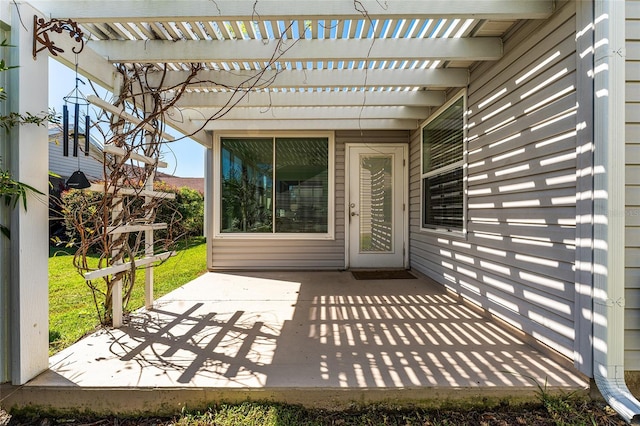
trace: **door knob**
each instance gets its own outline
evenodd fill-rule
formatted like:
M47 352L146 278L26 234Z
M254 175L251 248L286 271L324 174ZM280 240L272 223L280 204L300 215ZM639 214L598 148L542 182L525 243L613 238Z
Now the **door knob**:
M359 214L354 212L351 212L351 216L359 216Z

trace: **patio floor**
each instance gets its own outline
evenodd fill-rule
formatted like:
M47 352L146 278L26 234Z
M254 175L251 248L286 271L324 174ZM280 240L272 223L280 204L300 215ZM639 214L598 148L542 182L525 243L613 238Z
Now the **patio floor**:
M328 407L354 402L430 402L439 404L456 399L479 401L503 398L529 398L545 384L549 390L586 390L589 383L562 358L532 346L463 303L427 278L386 280L355 280L349 272L313 272L207 273L157 301L152 310L133 313L124 328L97 332L50 358L50 369L24 386L4 390L4 408L38 405L64 410L88 408L102 412L174 411L185 404L192 407L218 401L274 400Z

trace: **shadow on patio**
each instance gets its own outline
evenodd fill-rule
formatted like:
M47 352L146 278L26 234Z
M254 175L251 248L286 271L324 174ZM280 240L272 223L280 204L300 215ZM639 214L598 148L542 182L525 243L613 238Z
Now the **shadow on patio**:
M431 399L531 397L545 382L549 389L587 389L588 383L565 362L529 345L460 302L438 285L422 277L418 279L356 281L349 272L263 272L259 273L208 273L157 301L153 310L134 313L125 328L97 332L51 358L50 369L14 394L14 404L25 405L34 400L59 407L74 404L73 396L57 403L47 390L93 389L118 393L122 405L135 403L121 393L124 389L155 390L143 398L157 403L180 404L222 400L267 399L332 406L337 401L423 400ZM83 394L74 401L78 406L90 396Z

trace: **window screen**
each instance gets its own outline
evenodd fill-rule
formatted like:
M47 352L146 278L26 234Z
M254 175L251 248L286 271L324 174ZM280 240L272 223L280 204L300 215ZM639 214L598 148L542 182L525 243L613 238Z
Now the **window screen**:
M464 98L460 97L424 126L422 132L422 228L453 230L462 230L464 217L464 182L463 177L464 155Z

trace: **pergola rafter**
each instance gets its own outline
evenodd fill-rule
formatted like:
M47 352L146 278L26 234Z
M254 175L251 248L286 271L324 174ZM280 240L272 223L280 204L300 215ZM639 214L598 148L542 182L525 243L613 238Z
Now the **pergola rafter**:
M263 121L249 120L213 120L206 123L201 119L196 118L188 121L193 125L199 127L204 125L204 130L209 131L282 131L283 129L295 131L307 131L310 129L324 129L329 127L335 130L401 130L414 129L418 128L421 120L401 119L327 119L301 120L294 119L280 120L267 120Z
M353 70L299 70L265 71L259 74L254 71L225 71L207 70L199 72L197 77L190 88L231 88L268 87L272 89L283 88L356 88L387 87L396 86L400 81L403 87L425 87L442 89L453 87L463 87L468 84L468 69L409 69L401 70L379 69L355 69ZM188 75L189 71L168 71L147 74L147 81L151 87L168 89L180 85Z
M444 60L498 60L502 55L502 43L499 38L489 37L478 38L438 39L434 38L418 39L337 39L333 40L315 39L302 39L283 42L276 40L236 40L214 41L203 40L181 41L154 40L106 41L92 41L91 48L112 62L168 63L194 63L218 61L229 62L269 62L276 58L280 61L301 62L330 61L334 62L355 61L409 61Z
M416 122L427 117L429 108L444 104L446 93L467 86L470 67L482 61L498 60L503 55L503 36L521 19L544 19L552 14L556 6L553 0L390 0L384 3L374 0L330 0L319 2L287 0L180 0L101 1L98 9L94 1L72 0L43 1L32 2L48 17L74 20L79 23L87 38L85 51L78 58L80 72L115 93L119 91L120 78L115 71L115 65L144 71L147 84L154 90L160 90L168 103L195 63L200 69L181 100L172 109L167 123L186 135L198 131L194 138L208 146L211 138L205 132L212 129L302 128L298 122L306 120L308 129L416 128ZM59 56L64 63L73 64L76 58L71 52L71 41L58 36L56 43L66 51Z
M242 97L243 93L219 92L192 92L183 94L176 106L182 108L219 108L232 103L239 107L291 107L332 106L336 107L343 106L403 106L424 107L441 106L445 100L445 91L377 91L373 92L367 91L350 91L308 91L302 92L298 91L276 92L272 93L262 92L254 92Z
M370 119L400 119L423 120L428 108L399 106L355 106L337 107L333 106L321 107L242 107L236 106L225 114L224 120L250 120L254 121L281 120L347 120ZM219 108L201 108L196 111L182 111L192 119L197 119L198 116L205 117L215 116Z

